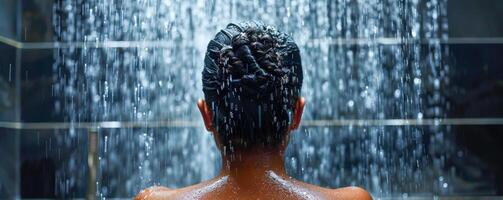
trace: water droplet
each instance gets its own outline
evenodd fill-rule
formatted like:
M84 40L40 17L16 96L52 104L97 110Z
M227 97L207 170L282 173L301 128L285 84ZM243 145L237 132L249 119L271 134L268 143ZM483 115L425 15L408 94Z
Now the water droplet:
M434 85L435 89L439 89L440 87L440 80L439 79L435 79L434 81Z
M352 108L354 106L354 102L355 101L351 100L347 102L348 107Z
M399 98L401 93L402 92L398 89L397 88L394 92L394 96L395 98Z
M420 85L421 83L421 79L419 78L414 78L413 82L414 82L415 85Z
M417 119L423 119L423 113L419 112L418 114L417 112Z

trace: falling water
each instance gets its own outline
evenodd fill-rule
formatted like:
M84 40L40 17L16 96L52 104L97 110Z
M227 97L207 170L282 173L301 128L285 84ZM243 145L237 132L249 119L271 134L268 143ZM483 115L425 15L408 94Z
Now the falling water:
M259 20L291 35L300 46L305 78L302 91L308 102L304 120L359 119L420 119L445 117L448 104L442 92L448 83L448 49L439 42L447 38L446 0L321 0L317 1L297 0L265 1L214 0L147 0L125 1L93 0L62 1L55 2L53 22L58 41L70 47L56 50L54 67L55 95L61 98L56 105L69 122L90 122L115 121L147 123L165 121L189 122L181 126L160 128L134 128L98 129L99 141L99 171L96 186L100 197L130 197L142 188L157 184L175 188L189 185L215 176L219 169L219 156L211 135L204 132L195 105L196 100L202 96L200 76L207 42L228 23L249 20ZM450 169L444 169L446 147L448 127L388 126L350 126L305 127L293 135L286 155L287 169L291 176L311 183L329 187L357 185L367 188L377 196L429 192L445 194L449 191ZM71 174L71 170L84 170L70 158L69 164L58 171L58 192L65 194L86 178ZM61 137L69 144L78 139L79 130L70 129L70 133Z

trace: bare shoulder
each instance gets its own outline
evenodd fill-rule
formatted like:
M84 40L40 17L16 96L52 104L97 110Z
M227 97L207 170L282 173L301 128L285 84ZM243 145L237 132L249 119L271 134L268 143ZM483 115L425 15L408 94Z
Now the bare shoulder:
M175 192L176 194L175 190L170 189L166 187L158 186L155 186L145 189L135 196L134 200L149 200L166 199L171 197Z
M190 198L194 191L199 191L203 188L208 187L206 186L211 186L215 187L215 183L221 182L222 178L225 183L226 177L216 177L215 178L193 185L182 188L174 189L169 188L160 186L156 186L145 189L138 194L133 200L155 200L178 199L194 199Z
M330 193L332 197L336 197L334 198L339 199L364 200L372 200L372 198L369 192L368 192L363 188L351 186L353 187L347 187L335 189L331 189Z
M297 184L302 185L305 187L323 194L326 198L330 199L347 200L372 200L372 198L369 192L362 188L353 186L349 187L345 187L341 188L333 189L326 188L315 185L310 184L292 179L292 181L296 183Z

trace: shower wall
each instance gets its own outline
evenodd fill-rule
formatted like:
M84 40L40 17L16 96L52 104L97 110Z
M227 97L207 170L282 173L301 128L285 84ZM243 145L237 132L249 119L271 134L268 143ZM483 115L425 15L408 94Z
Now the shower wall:
M201 124L194 102L202 96L200 74L206 44L219 29L231 21L259 20L276 26L292 36L302 49L305 78L303 93L311 103L305 113L305 120L360 119L415 119L444 118L447 111L444 90L448 82L448 65L444 60L448 55L448 49L440 44L440 39L447 39L447 1L314 1L259 1L253 2L231 1L150 1L133 2L95 1L73 2L64 1L56 3L54 21L56 38L62 42L83 42L81 46L62 48L55 54L53 90L56 96L65 98L57 102L66 120L72 122L185 120ZM452 180L440 159L453 151L448 148L427 148L422 140L432 139L431 144L443 144L450 148L446 127L432 127L431 134L424 134L423 128L411 127L388 129L380 126L363 128L349 126L340 129L308 127L294 136L286 156L290 162L288 168L291 175L308 182L333 187L348 185L361 185L380 195L389 195L399 192L415 192L432 191L449 194L451 188L443 185ZM107 196L128 193L155 184L167 184L171 187L182 187L217 175L219 157L210 136L197 129L185 127L181 129L144 129L98 130L100 144L100 176L97 184L99 195ZM427 181L441 176L446 179L427 188L419 188ZM382 38L391 38L392 43L381 42ZM166 157L178 161L165 163ZM132 174L128 178L120 174ZM404 153L395 153L396 148Z
M8 129L1 127L0 132L0 198L18 197L19 195L19 142L19 135L17 130ZM1 54L0 59L0 122L12 122L19 119L19 102L16 93L16 66L16 48L5 44L1 42L0 47ZM7 1L1 0L0 19L5 19L0 21L0 35L5 37L17 39L16 31L19 17L17 10L17 3L14 1Z
M502 99L503 63L499 56L503 51L502 42L446 42L461 37L501 37L501 2L491 1L415 1L163 1L144 0L128 2L92 0L88 1L0 0L0 124L0 198L54 198L85 197L93 194L99 197L131 197L142 188L157 184L178 188L211 178L219 169L219 156L210 135L204 132L193 102L201 96L199 78L204 50L208 40L228 22L259 19L291 34L301 47L306 80L303 89L308 103L304 127L293 135L286 157L288 173L294 177L311 183L329 187L356 185L365 187L378 196L455 195L494 195L502 192L502 162L497 155L502 125L359 126L355 124L339 124L312 125L325 120L364 120L454 118L499 118L503 117ZM137 122L132 126L116 123L102 127L77 125L102 121ZM97 136L96 154L90 154L93 150L91 135ZM60 122L75 122L67 127L54 127ZM99 164L90 166L89 156ZM97 172L96 179L89 178Z

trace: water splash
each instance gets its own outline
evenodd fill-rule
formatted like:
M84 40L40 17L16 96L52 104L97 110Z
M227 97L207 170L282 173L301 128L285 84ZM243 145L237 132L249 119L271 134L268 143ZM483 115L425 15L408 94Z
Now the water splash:
M207 43L226 23L245 20L260 20L292 35L301 48L305 77L303 91L308 103L304 119L344 119L443 118L449 105L442 92L448 83L448 49L440 44L440 40L447 38L446 6L448 0L362 0L358 1L336 0L321 0L317 1L297 0L274 1L200 0L181 1L141 0L124 2L100 0L82 1L57 1L54 6L54 28L59 42L83 42L55 52L54 75L55 96L62 97L58 103L68 122L111 121L192 120L199 119L195 105L197 98L202 97L200 75ZM451 141L447 137L448 128L437 126L424 129L420 127L350 127L335 127L307 128L294 134L286 156L288 172L294 177L311 183L332 187L360 185L379 195L421 192L445 193L451 187L442 162L450 150L439 145ZM212 178L219 168L219 157L211 136L203 133L203 128L167 128L163 129L125 128L121 129L100 130L100 161L99 192L101 197L131 196L146 186L160 184L176 188ZM65 135L70 141L76 135Z

